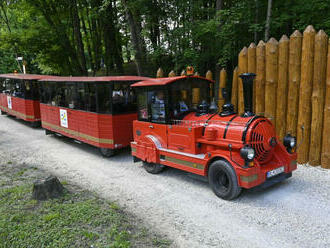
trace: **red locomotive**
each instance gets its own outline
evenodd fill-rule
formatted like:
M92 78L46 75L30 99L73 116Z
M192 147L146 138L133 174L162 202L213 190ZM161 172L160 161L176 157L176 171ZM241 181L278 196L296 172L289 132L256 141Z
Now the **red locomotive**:
M28 122L30 122L33 127L39 126L40 124L39 92L39 89L37 80L47 77L42 75L22 74L2 74L0 77L0 108L3 114L7 113L9 115L15 116Z
M265 117L257 116L252 113L252 94L254 74L246 74L240 76L243 81L245 111L243 115L237 115L234 111L233 105L227 100L219 114L214 103L210 105L210 85L214 82L195 76L184 76L169 78L154 79L133 84L137 92L138 102L138 119L133 122L134 141L130 143L135 162L142 159L145 170L153 174L161 172L165 166L169 166L207 177L214 192L218 197L225 199L232 199L238 196L243 188L249 189L258 186L268 186L290 177L297 167L295 150L296 144L296 138L288 134L284 139L283 145L277 138L273 124ZM228 94L223 92L226 99Z
M114 150L128 146L132 138L132 121L137 119L136 106L136 96L129 85L148 78L133 76L121 76L119 77L50 77L40 81L41 95L41 105L40 103L42 127L45 129L46 134L58 133L94 146L98 147L102 155L106 157L110 157L114 154Z

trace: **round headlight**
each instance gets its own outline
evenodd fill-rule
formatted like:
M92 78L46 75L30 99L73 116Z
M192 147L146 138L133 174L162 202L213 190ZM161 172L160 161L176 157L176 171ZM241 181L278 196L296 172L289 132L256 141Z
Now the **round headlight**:
M290 141L290 147L293 148L296 144L296 142L294 138Z
M241 156L244 160L251 161L254 159L255 155L255 150L251 147L247 146L243 146L245 147L241 148L240 153Z
M250 160L253 160L254 156L255 158L255 153L254 148L253 150L252 148L248 150L247 158Z

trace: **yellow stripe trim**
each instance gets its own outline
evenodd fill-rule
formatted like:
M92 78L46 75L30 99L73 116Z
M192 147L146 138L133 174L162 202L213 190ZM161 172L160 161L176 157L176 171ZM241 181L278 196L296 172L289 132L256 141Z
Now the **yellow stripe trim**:
M4 110L4 111L8 113L13 114L16 116L20 117L24 119L35 119L35 116L31 115L26 115L22 113L18 112L3 106L0 107Z
M47 122L42 121L42 123L43 125L51 127L53 129L65 132L72 135L77 137L84 138L84 139L99 143L108 144L114 144L114 143L113 139L109 139L99 138L92 136L76 131L61 127L58 126Z
M256 180L258 179L258 175L256 174L249 176L243 176L241 175L240 177L241 181L247 182L251 182Z
M197 169L204 169L204 166L202 164L191 162L185 160L174 158L169 156L165 156L165 161L166 161L178 164L185 166L186 166Z

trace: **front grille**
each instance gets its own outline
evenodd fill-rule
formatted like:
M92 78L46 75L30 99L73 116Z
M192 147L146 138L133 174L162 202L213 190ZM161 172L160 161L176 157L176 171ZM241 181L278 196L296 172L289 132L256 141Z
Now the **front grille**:
M270 142L275 136L275 132L274 128L271 123L265 120L260 120L252 127L252 131L250 135L250 139L249 144L255 149L256 155L255 157L257 161L261 163L262 164L266 163L271 159L273 150L274 150L274 146L271 145Z

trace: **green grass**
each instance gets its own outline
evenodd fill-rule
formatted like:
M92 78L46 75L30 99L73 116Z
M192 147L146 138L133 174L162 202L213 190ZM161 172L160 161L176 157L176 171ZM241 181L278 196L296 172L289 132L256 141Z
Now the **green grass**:
M32 186L33 178L26 178L27 174L31 175L31 171L36 171L35 169L19 168L11 174L7 167L6 176L11 177L13 183L0 188L0 248L49 247L112 247L124 248L133 246L138 247L168 247L171 242L161 239L156 235L147 231L145 227L136 226L136 220L131 216L122 211L120 207L116 203L103 200L90 192L74 189L70 189L70 193L67 191L61 198L44 201L37 201L31 199ZM0 176L4 176L3 173L0 167ZM65 183L67 188L71 185Z

